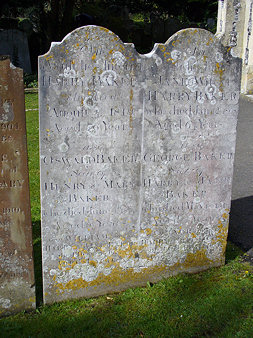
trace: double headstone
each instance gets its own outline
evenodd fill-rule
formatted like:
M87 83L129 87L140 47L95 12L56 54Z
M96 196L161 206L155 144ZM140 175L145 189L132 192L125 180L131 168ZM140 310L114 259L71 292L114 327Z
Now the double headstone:
M84 296L94 296L139 285L181 272L195 272L223 264L228 225L240 82L241 61L235 57L209 32L197 29L189 29L178 32L169 39L166 44L156 44L152 52L145 55L138 54L132 44L124 44L115 34L101 27L89 26L75 30L60 43L54 43L49 52L39 58L41 182L44 298L46 303Z
M32 235L29 192L25 118L24 99L23 74L22 70L14 67L10 62L9 58L1 56L0 59L0 316L9 314L23 310L33 309L35 306L35 294L33 264L32 249Z

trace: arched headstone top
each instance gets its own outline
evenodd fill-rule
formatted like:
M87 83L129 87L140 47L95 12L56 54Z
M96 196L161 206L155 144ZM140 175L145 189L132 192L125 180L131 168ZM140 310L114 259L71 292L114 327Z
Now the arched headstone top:
M159 49L164 48L175 48L175 44L183 45L187 40L187 45L193 44L201 37L204 45L212 47L213 45L222 47L219 36L217 36L207 30L196 28L189 28L180 30L174 34L164 43L155 43L152 50L146 54L140 54L137 52L133 43L125 43L113 32L106 28L98 26L91 25L87 26L79 27L65 36L61 42L52 42L49 51L40 57L49 57L56 53L64 56L69 53L73 53L73 54L81 52L85 49L85 45L96 42L97 44L102 43L105 51L108 49L111 55L113 50L120 52L124 51L126 49L131 49L135 56L144 57L151 57L154 53L159 53ZM68 47L67 52L64 46Z

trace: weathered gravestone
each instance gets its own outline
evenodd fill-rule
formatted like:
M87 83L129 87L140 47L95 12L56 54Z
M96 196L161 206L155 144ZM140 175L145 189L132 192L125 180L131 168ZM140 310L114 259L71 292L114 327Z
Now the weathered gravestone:
M0 58L0 315L7 315L22 310L28 310L35 307L35 294L33 264L32 249L32 232L30 210L27 157L25 115L24 104L23 71L11 65L8 57L2 56Z
M227 233L230 203L233 161L234 156L241 62L230 54L211 33L204 30L189 29L178 32L169 39L166 44L157 44L152 52L146 55L139 55L131 44L124 44L115 34L101 27L89 26L75 30L60 43L54 43L48 53L39 58L41 182L44 297L46 303L83 296L93 296L144 284L182 271L194 272L223 264Z
M16 66L22 68L27 73L31 73L31 67L29 49L27 36L25 32L15 29L9 29L7 30L0 30L0 54L6 55L10 55L12 63Z

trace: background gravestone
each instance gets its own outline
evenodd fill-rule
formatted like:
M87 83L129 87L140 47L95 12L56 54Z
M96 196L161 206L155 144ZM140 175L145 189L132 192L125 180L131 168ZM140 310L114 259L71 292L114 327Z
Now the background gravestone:
M5 55L10 55L11 61L15 66L23 69L27 73L31 73L31 67L29 49L27 36L25 32L15 29L9 29L7 30L0 30L0 54Z
M32 234L30 208L27 157L25 116L24 101L23 74L21 69L16 68L11 64L8 57L1 56L0 59L0 197L0 304L0 315L6 315L23 310L33 309L35 306L35 294L33 264L32 249Z
M196 29L183 30L172 36L165 45L157 44L152 52L146 55L139 55L131 44L124 44L115 34L101 27L89 26L75 30L60 43L52 44L50 51L39 58L41 183L44 298L46 303L83 296L94 296L138 285L180 272L194 272L223 264L227 235L238 107L241 61L231 56L229 51L210 32Z
M253 16L253 0L220 0L218 8L217 29L217 33L223 45L231 47L231 55L239 57L243 60L242 61L241 93L246 94L253 94L253 52L252 54L253 46L252 24Z

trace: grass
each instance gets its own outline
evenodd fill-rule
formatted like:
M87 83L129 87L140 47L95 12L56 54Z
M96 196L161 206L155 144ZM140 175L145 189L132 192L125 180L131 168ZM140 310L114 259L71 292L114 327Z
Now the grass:
M29 176L30 189L31 209L32 218L33 234L33 238L35 267L36 295L36 302L38 306L42 304L42 275L41 252L40 209L40 181L39 158L39 125L38 102L38 94L36 93L25 94L26 117L27 135L28 154Z
M163 280L156 284L147 283L147 287L141 288L129 289L124 292L96 298L68 301L47 306L41 305L41 269L40 246L39 186L38 145L38 111L27 111L28 143L33 227L34 231L34 243L36 274L38 305L36 311L29 313L21 313L0 320L0 337L7 337L244 337L253 337L253 316L252 312L253 298L253 267L247 263L243 263L241 257L242 251L228 242L226 257L226 265L220 268L214 268L198 274L183 274ZM35 105L37 98L37 94L27 94L26 99L28 107Z

